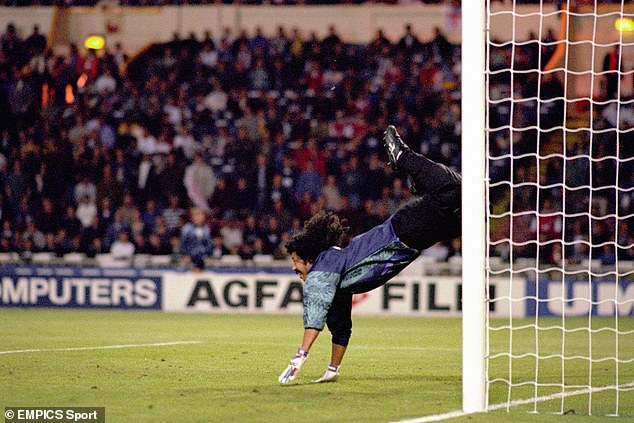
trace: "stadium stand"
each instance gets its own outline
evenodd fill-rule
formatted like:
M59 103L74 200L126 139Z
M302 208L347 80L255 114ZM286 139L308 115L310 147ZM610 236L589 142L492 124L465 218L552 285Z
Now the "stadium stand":
M19 253L23 260L45 260L44 252L59 257L103 257L122 236L135 254L156 256L158 264L182 254L181 230L189 220L188 208L195 206L207 213L211 238L210 257L283 258L285 240L313 213L324 208L333 209L349 221L355 235L383 219L412 196L406 182L386 166L381 137L388 123L395 124L412 148L454 168L460 169L460 51L438 31L430 42L421 42L406 28L400 41L392 43L379 31L367 46L343 43L334 27L324 39L280 27L275 37L226 31L218 39L189 37L150 47L129 60L121 45L100 52L85 51L71 45L67 57L57 56L45 48L47 40L36 30L24 40L10 24L0 38L0 219L2 226L0 253ZM425 252L441 262L461 253L459 240ZM538 46L530 44L517 49L514 59L529 66L536 60ZM561 198L556 189L540 193L544 209L561 210ZM563 88L557 78L543 78L540 96L556 96ZM546 222L527 217L524 227L527 234L536 231L536 225L551 225L554 237L561 228L561 221ZM513 168L518 181L539 171L531 163L518 161ZM492 63L507 67L512 54L507 47L492 50ZM590 164L580 159L566 176L573 179L588 174ZM614 208L614 194L596 192L597 207ZM539 124L548 125L562 119L562 108L557 106ZM562 173L554 160L548 168L539 170L555 182ZM536 90L537 82L527 73L525 81L516 81L520 90ZM508 104L501 102L489 111L491 119L509 112ZM566 221L575 227L575 236L588 238L588 224ZM517 116L528 124L536 118L529 103ZM622 236L634 236L633 219L623 221ZM610 154L610 140L594 139L593 146ZM569 251L565 257L573 262L588 256L586 251ZM530 137L528 132L513 139L516 153ZM621 215L631 214L632 197L623 197ZM595 110L594 120L607 123L610 111ZM509 138L501 133L494 148L508 149ZM491 178L503 177L509 166L491 169ZM581 138L569 144L570 154L586 145ZM539 257L556 261L557 251L543 251ZM613 259L596 250L591 256L607 263ZM593 225L595 241L608 222ZM622 186L634 183L634 171L623 177ZM494 201L501 205L509 200L502 196ZM527 247L525 255L535 257L535 251ZM498 88L493 79L491 89L492 96ZM501 81L509 75L501 73L496 77ZM505 260L507 251L496 251ZM517 201L535 201L532 196Z

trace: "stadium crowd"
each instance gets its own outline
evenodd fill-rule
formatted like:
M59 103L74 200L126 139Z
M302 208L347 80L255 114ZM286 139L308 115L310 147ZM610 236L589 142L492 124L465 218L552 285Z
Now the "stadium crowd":
M282 27L275 37L225 31L220 39L176 40L148 51L122 72L127 60L119 45L110 51L81 53L74 45L68 57L52 56L38 30L22 41L11 26L2 37L1 79L2 85L1 141L3 250L104 253L179 253L186 245L184 232L193 233L211 255L238 254L246 258L258 253L282 256L285 240L309 215L322 208L335 210L348 220L357 234L379 223L412 195L404 179L388 168L381 138L387 123L396 123L405 137L433 158L459 168L458 50L438 31L433 41L421 44L409 26L399 42L392 44L380 31L369 45L359 46L342 43L334 26L326 38L302 37L296 28L288 34ZM209 216L204 225L188 224L191 206Z
M0 251L69 253L79 251L92 255L109 252L118 258L137 253L182 255L199 267L203 257L237 254L246 259L260 253L284 257L284 243L310 215L321 209L332 209L348 220L354 236L379 223L413 195L405 179L387 166L381 136L387 124L395 124L412 148L455 169L460 169L460 51L437 29L431 42L420 42L409 25L395 44L379 31L367 46L344 43L333 26L324 39L280 27L275 37L225 30L220 37L177 39L151 49L130 62L120 45L96 53L71 46L67 57L56 56L46 49L46 38L36 29L24 41L10 25L1 37L0 60ZM515 242L546 233L557 239L565 226L566 238L598 240L614 219L599 219L591 223L552 216L549 223L535 215L519 217L525 228L514 232ZM550 160L539 169L529 160L516 160L513 172L515 182L543 175L542 183L562 181L563 161ZM566 182L584 184L590 171L589 161L581 159L567 163ZM539 189L540 211L561 210L562 190ZM508 122L509 102L499 102L490 109L491 127ZM425 252L441 260L460 253L459 239ZM509 160L500 160L491 165L491 180L511 180ZM498 131L490 154L499 156L510 150L509 131ZM563 119L563 105L555 101L538 125L555 125ZM553 98L564 89L557 78L543 78L541 98ZM536 67L536 46L528 44L515 52L515 60ZM508 97L508 72L492 79L491 96ZM517 125L535 123L536 107L515 107ZM614 194L602 189L593 196L605 211L614 213ZM492 51L492 66L509 67L510 50L503 48ZM515 152L535 148L528 131L512 139ZM536 190L515 200L514 212L537 203ZM568 189L565 198L567 211L589 208ZM632 219L619 222L623 245L631 240L634 228ZM565 251L567 260L581 260L587 252L575 245ZM493 192L494 212L510 202L510 195ZM535 89L537 80L528 73L525 81L515 79L520 90ZM548 243L539 258L557 261L557 248ZM567 145L573 155L587 147L587 138ZM614 147L595 139L592 147L614 155ZM502 224L492 224L493 237L510 237ZM535 257L535 247L518 247L514 254ZM619 204L620 216L632 209L625 193ZM623 186L632 186L632 173L620 172ZM544 135L543 146L554 145L555 135ZM495 246L496 254L509 256L502 246ZM593 162L592 167L617 165L609 162Z

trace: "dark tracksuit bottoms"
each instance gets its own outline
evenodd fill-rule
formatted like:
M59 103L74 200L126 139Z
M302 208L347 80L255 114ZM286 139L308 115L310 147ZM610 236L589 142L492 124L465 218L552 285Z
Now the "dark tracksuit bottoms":
M398 168L404 170L412 179L418 197L410 201L397 210L392 219L394 230L401 241L410 247L420 250L424 250L437 242L447 240L460 235L461 231L461 176L447 167L410 150L404 150L397 163Z

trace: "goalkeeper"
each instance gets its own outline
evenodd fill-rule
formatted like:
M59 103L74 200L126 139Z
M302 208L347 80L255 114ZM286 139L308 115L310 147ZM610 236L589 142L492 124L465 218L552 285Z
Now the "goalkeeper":
M295 379L307 357L310 349L326 323L332 335L332 349L330 363L324 375L314 382L335 381L339 374L339 367L345 353L351 334L352 295L369 291L384 284L417 258L421 251L440 241L451 239L461 234L461 178L459 174L412 151L401 139L394 126L389 126L385 132L384 139L390 164L393 168L406 172L413 183L413 191L419 196L405 204L383 223L356 237L347 246L343 245L347 230L337 216L330 212L321 212L306 222L303 231L293 236L286 246L293 261L293 269L304 282L304 335L300 347L278 380L284 384Z

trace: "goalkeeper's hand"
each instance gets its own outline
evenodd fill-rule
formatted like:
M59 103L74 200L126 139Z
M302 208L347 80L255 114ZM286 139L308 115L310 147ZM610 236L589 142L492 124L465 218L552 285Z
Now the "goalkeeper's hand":
M278 380L281 384L286 384L289 382L294 380L302 367L308 356L308 352L300 348L299 347L297 351L291 360L289 364L279 377Z
M339 375L340 370L340 366L338 366L330 364L324 374L319 379L312 381L315 383L332 382L336 381Z

